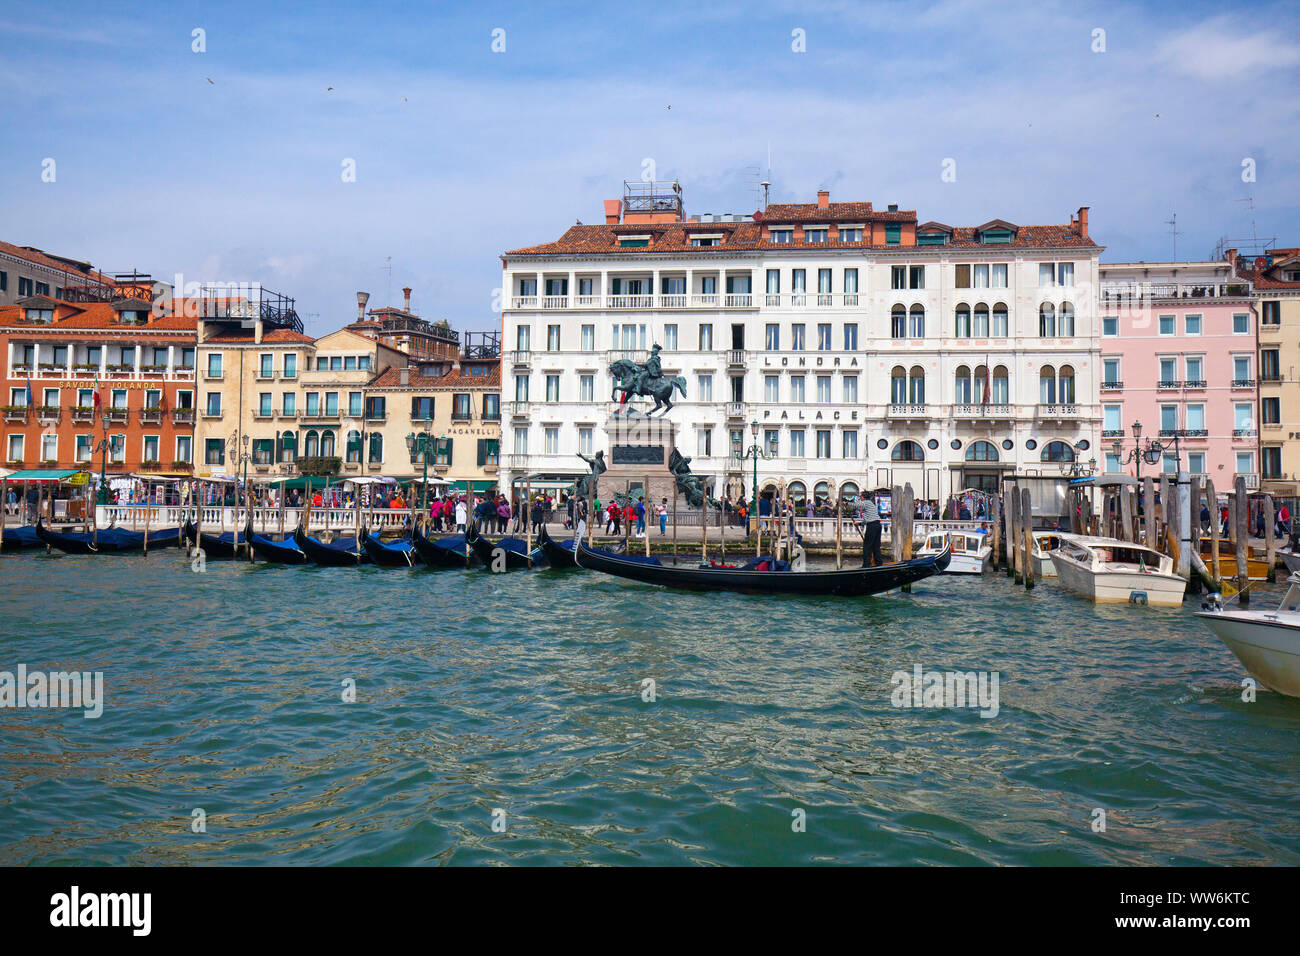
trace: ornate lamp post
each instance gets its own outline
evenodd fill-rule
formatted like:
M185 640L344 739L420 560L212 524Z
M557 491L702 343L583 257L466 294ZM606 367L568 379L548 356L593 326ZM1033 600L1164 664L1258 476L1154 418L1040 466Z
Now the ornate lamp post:
M1145 448L1142 444L1141 439L1142 426L1138 420L1131 425L1135 446L1127 455L1123 455L1123 443L1121 439L1116 439L1112 444L1112 452L1119 459L1121 467L1129 463L1135 463L1137 472L1136 477L1140 483L1141 477L1141 465L1143 460L1152 465L1158 464L1165 448L1158 439L1148 439Z
M1095 457L1090 458L1086 466L1076 457L1072 462L1068 472L1069 477L1073 479L1090 477L1096 473L1097 469L1097 461ZM1082 450L1075 445L1075 452Z
M103 505L108 505L108 496L106 480L106 458L110 444L108 436L110 421L109 415L105 411L102 420L103 437L99 443L99 449L101 453L101 478L98 497L98 504Z
M758 513L757 463L759 459L770 460L776 458L776 435L771 436L768 449L764 450L762 446L758 441L759 427L757 420L752 420L750 428L753 441L747 450L743 450L743 442L739 434L733 437L733 456L739 461L753 458L753 470L752 501L751 513L757 530Z
M427 421L418 437L413 431L406 436L406 443L412 458L416 455L417 441L419 443L422 466L422 509L426 511L428 507L427 498L427 475L429 459L429 442L432 435Z

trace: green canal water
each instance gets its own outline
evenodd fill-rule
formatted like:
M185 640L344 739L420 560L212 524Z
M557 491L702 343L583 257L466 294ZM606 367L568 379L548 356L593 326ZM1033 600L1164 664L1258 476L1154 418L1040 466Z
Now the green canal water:
M20 555L1 558L0 669L103 671L106 704L99 720L71 711L0 709L0 864L1300 864L1300 703L1267 693L1243 703L1237 660L1185 608L1093 607L1046 582L1028 594L1001 576L927 579L908 594L850 600L675 593L583 572L400 571L269 567L211 561L197 574L173 551L132 558ZM1000 711L989 720L970 709L904 709L891 705L891 674L920 665L927 670L999 672ZM1106 810L1106 831L1093 832L1094 808ZM206 814L206 832L191 832L196 807ZM344 680L355 681L356 703L342 701Z

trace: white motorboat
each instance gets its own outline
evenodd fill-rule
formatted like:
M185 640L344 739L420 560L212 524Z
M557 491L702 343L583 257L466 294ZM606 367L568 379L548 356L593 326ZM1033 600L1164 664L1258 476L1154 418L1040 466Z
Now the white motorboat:
M1050 577L1055 577L1057 573L1054 565L1050 558L1050 552L1055 550L1059 547L1061 539L1061 532L1047 530L1031 531L1032 549L1031 556L1035 577L1039 579Z
M951 544L951 560L945 574L982 574L991 567L992 553L990 532L983 529L935 532L928 535L924 544L917 553L917 557L937 555Z
M1230 602L1226 607L1217 595L1212 595L1197 615L1240 661L1250 675L1266 688L1291 697L1300 697L1300 573L1292 573L1288 579L1289 587L1277 610L1249 610Z
M1277 551L1277 555L1282 559L1287 569L1290 574L1295 574L1300 571L1300 552L1289 549Z
M1060 584L1068 590L1088 598L1096 603L1111 602L1147 603L1164 606L1181 606L1187 582L1174 571L1172 558L1143 545L1115 539L1061 533L1059 546L1048 554Z

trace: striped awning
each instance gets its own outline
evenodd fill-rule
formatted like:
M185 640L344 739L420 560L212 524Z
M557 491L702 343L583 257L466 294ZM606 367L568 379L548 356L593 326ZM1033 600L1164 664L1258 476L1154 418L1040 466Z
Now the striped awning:
M49 469L28 469L14 471L7 475L4 479L12 482L31 481L64 481L82 472L76 469L69 470Z

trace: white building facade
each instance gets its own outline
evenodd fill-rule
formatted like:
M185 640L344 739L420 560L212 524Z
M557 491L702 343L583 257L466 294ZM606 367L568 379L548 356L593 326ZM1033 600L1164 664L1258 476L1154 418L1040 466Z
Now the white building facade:
M639 211L633 198L607 202L605 225L573 226L560 240L504 254L502 481L562 482L586 469L578 454L606 450L605 426L613 409L608 364L621 356L641 361L656 343L665 375L685 378L686 396L673 396L677 445L695 473L724 478L729 493L751 495L752 464L731 457L737 439L748 450L754 421L764 448L775 435L777 458L759 461L758 486L807 503L910 481L918 497L940 501L967 487L994 489L1002 474L1061 475L1097 456L1101 418L1098 320L1094 301L1100 249L1087 235L1087 207L1066 226L1019 226L999 220L972 229L917 222L913 211L874 210L870 203L832 203L823 191L816 203L773 205L751 217L685 219L667 191L655 212Z

